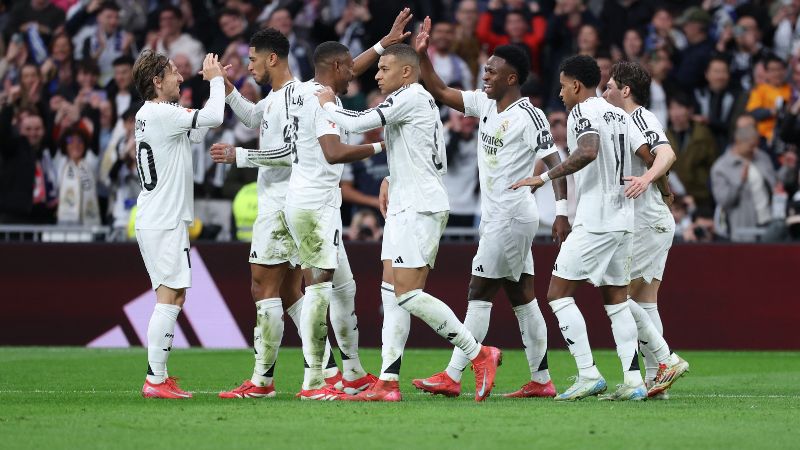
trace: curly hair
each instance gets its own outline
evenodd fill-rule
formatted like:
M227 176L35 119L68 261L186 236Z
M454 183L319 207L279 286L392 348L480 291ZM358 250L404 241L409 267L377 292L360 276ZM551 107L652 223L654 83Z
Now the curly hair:
M599 67L597 63L592 57L585 55L575 55L564 60L560 65L559 69L564 75L575 79L588 88L596 88L600 82L601 76Z

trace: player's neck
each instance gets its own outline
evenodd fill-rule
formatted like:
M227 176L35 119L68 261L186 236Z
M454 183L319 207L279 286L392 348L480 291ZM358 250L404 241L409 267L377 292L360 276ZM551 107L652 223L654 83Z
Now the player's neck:
M328 72L315 72L314 81L324 86L334 87L334 82L332 74Z
M584 102L589 99L597 97L596 92L596 88L588 88L580 91L578 95L578 100L577 104L583 103Z
M623 108L627 114L631 114L637 109L641 106L637 104L636 103L629 99L624 99L623 104Z
M501 99L497 100L496 105L498 113L505 111L510 105L517 101L521 98L521 94L519 89L509 89Z
M279 68L275 75L271 75L272 85L272 90L278 90L282 88L285 84L294 79L294 78L287 64L287 66Z

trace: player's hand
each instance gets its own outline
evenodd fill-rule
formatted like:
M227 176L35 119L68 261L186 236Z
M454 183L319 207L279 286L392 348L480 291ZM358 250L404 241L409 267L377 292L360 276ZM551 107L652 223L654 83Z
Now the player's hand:
M381 183L378 200L379 200L379 208L382 215L385 220L387 213L389 198L388 189L389 191L389 181L384 178Z
M222 67L219 62L219 58L218 55L212 53L208 53L203 61L202 70L203 80L209 81L218 76L223 76L223 72Z
M226 96L231 94L230 93L234 90L234 86L230 80L228 74L228 70L233 66L230 64L223 67L221 62L219 63L221 70L221 74L223 77L225 85L225 92ZM202 70L198 72L198 75L204 75L204 71Z
M538 176L529 177L519 181L510 186L511 189L516 190L524 186L530 186L532 194L539 188L544 185L544 181Z
M571 232L571 226L567 217L566 216L556 215L552 228L552 237L559 247L565 241L567 237Z
M391 45L402 42L410 36L412 32L404 32L405 28L413 16L411 12L410 8L404 8L397 16L388 34L379 41L382 47L386 48Z
M220 143L216 143L211 146L210 153L211 158L215 163L228 164L235 164L236 160L236 151L234 146L230 144Z
M415 49L418 54L423 54L427 51L429 43L430 37L431 22L430 17L426 17L420 25L419 31L416 37Z
M625 182L629 182L625 189L625 196L631 199L635 199L642 195L649 188L651 184L649 180L644 177L627 176L622 178Z
M335 103L335 95L333 91L330 87L326 87L314 93L318 98L321 106L324 106L326 103L331 102Z

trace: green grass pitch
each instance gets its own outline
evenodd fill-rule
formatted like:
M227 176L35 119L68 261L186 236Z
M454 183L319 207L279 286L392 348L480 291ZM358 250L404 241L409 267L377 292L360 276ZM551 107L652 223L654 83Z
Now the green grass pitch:
M196 393L194 399L177 401L145 400L139 396L147 361L144 349L102 350L71 348L0 348L0 449L36 448L41 449L121 449L314 448L329 449L560 448L797 448L800 443L800 352L681 352L691 365L691 372L675 384L669 401L606 403L592 398L566 405L543 399L510 400L494 395L481 404L473 402L474 382L470 371L464 375L463 394L458 400L420 394L410 385L411 378L427 376L442 369L450 356L447 350L408 350L404 357L401 386L405 400L398 404L327 402L300 402L293 397L302 379L301 350L294 348L282 349L276 372L276 399L219 400L215 393L239 384L252 370L252 351L175 350L170 361L170 374L181 377L181 386ZM528 368L522 351L506 351L496 382L495 394L512 391L528 380ZM565 379L575 372L573 359L563 350L550 353L550 370L560 392L570 383ZM596 361L611 387L621 381L619 362L614 351L595 351ZM380 351L365 348L361 353L366 368L377 372Z

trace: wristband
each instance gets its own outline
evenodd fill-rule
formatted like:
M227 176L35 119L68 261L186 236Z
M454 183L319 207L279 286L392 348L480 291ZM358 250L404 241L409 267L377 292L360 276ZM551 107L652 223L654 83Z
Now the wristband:
M385 49L381 44L379 40L372 48L378 55L382 55L384 53Z
M372 146L374 150L374 154L377 154L383 151L383 150L382 146L380 142L376 143L373 143Z
M566 199L562 199L560 200L556 200L555 205L556 216L568 216L568 208L567 201Z
M545 183L549 182L551 179L548 174L548 172L544 172L539 176L541 180Z

